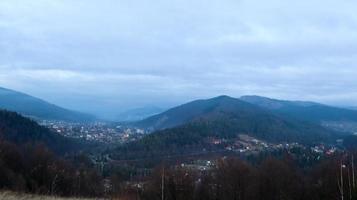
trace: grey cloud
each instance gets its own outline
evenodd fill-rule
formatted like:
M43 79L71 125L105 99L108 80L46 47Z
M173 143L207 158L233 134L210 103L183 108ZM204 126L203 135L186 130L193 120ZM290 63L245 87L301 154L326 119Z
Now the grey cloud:
M1 0L0 8L0 85L27 92L67 107L102 113L115 108L119 110L150 104L158 104L170 106L197 98L204 98L222 94L237 96L248 94L257 94L280 98L314 100L332 104L356 104L357 96L356 91L357 25L356 2L349 0L286 1L276 0L265 2L254 0L193 1L183 0L164 1L88 0L41 0L35 1Z

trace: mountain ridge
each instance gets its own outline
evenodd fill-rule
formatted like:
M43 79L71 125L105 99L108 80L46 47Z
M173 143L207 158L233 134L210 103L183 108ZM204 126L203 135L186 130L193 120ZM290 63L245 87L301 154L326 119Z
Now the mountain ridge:
M313 140L317 142L316 138L323 138L324 134L329 135L333 132L318 125L289 118L284 118L266 109L264 109L236 98L222 95L214 98L203 100L198 100L187 103L171 109L165 112L138 122L136 125L147 128L152 131L163 131L178 128L190 124L196 124L207 130L211 129L217 132L227 132L224 134L233 135L239 133L247 133L262 139L277 141L289 140L289 137L294 138L299 137L302 142L301 136L305 136L307 140L316 136Z
M7 110L20 113L21 114L29 117L41 119L52 120L74 121L78 122L87 121L92 121L96 118L91 115L63 108L36 97L20 92L1 87L0 88L0 109Z
M116 119L116 120L125 122L136 121L142 120L149 117L162 113L162 112L166 110L159 107L153 106L148 106L144 107L141 107L127 110L122 112L115 117Z
M343 122L348 121L357 122L357 111L355 110L336 107L331 106L313 102L297 101L291 101L274 99L265 97L257 96L242 96L240 99L247 102L268 110L275 112L282 115L292 117L301 120L308 121L316 123L320 123L328 121L336 121Z
M165 112L142 121L137 124L152 130L152 133L145 136L141 139L121 146L111 153L111 157L115 159L129 159L144 158L167 157L174 155L189 155L194 153L227 152L224 145L215 145L212 140L226 141L231 144L240 140L239 135L246 135L266 142L275 144L288 143L297 143L309 145L313 145L323 143L333 143L340 136L334 131L313 123L282 117L267 109L227 96L220 96L213 98L193 101L171 109Z

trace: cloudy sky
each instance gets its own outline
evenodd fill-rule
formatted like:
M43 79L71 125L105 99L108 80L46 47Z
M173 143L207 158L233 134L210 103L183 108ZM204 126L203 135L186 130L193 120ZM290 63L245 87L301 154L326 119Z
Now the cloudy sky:
M167 107L198 98L205 98L225 94L237 97L247 94L254 94L287 99L312 100L335 105L357 105L357 0L268 0L124 0L0 0L0 86L22 91L68 108L99 113L149 105Z

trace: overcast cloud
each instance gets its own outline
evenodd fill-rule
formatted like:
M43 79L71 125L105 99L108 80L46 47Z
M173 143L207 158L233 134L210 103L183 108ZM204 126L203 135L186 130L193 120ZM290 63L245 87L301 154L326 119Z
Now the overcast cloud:
M312 100L335 105L357 105L357 2L352 0L301 0L297 1L281 0L263 1L259 0L111 0L0 0L0 86L22 91L68 108L104 114L105 112L149 105L171 106L198 98L205 98L225 94L237 97L247 94L254 94L286 99Z

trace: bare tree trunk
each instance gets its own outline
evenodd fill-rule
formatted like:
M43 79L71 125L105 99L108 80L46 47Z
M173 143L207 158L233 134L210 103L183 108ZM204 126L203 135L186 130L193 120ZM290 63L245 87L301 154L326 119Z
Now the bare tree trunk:
M348 171L348 179L349 193L349 199L351 200L352 199L352 195L351 180L349 167L348 169L347 167Z
M340 163L340 175L339 179L341 180L337 181L338 183L338 185L340 193L341 200L344 200L344 191L343 176L343 169L342 160Z
M351 168L352 166L352 181L353 189L355 189L355 177L354 162L354 156L352 153L351 164L352 162Z
M162 200L164 200L164 196L165 198L164 193L165 179L165 168L163 168L162 175L161 191L162 195L161 193Z

